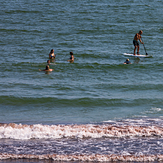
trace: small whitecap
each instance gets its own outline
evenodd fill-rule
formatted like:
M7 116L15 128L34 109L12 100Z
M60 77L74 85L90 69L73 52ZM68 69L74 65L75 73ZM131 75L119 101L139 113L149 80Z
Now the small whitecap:
M157 111L158 112L162 110L163 109L155 107L151 109L154 111Z

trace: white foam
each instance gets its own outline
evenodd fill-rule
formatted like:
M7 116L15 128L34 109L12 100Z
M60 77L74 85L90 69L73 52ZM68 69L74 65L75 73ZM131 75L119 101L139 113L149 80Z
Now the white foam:
M151 125L142 126L143 123L139 121L140 125L139 126L137 122L132 122L128 123L122 122L118 123L115 125L106 124L100 125L95 125L91 124L85 125L44 125L38 124L34 125L30 125L14 124L15 123L9 124L5 124L0 126L0 139L4 138L19 139L49 139L66 138L64 137L71 138L91 138L112 137L118 137L145 136L163 136L163 128L159 126L151 124L153 125L149 126Z
M159 112L163 109L155 107L151 109L156 112Z
M110 155L102 155L98 154L86 155L83 154L79 155L58 155L54 154L50 155L39 155L23 154L17 155L19 154L0 154L0 158L1 160L10 159L36 159L43 160L41 159L47 160L64 161L84 161L99 162L110 161L108 162L119 161L125 162L132 161L130 162L136 161L140 162L157 161L163 161L163 155L118 155L114 154Z

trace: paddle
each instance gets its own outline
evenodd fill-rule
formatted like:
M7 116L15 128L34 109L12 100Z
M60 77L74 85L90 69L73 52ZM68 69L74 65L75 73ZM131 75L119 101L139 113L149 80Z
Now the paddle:
M148 53L146 51L145 45L143 44L146 55L148 55ZM143 42L142 38L141 39Z

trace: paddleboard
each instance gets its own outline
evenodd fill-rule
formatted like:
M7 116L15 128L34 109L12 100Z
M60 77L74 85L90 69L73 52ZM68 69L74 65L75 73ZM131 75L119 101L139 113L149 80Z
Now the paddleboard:
M136 53L136 55L128 53L123 53L124 57L125 56L137 57L148 58L153 57L150 55L137 55Z

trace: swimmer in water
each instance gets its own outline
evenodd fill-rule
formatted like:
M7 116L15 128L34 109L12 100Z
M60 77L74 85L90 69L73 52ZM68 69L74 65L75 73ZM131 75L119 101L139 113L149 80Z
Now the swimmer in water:
M126 64L130 64L132 63L128 60L130 59L125 59L127 60L123 63Z
M47 60L47 65L50 65L50 60Z
M74 61L74 59L73 52L70 52L71 57L69 58L71 59L67 60L68 62L73 63Z
M50 69L49 65L46 65L46 68L43 70L38 69L40 70L38 71L45 71L50 72L48 71L53 71L53 69Z
M57 54L54 54L54 49L51 49L50 53L49 54L49 59L55 59L55 58Z

